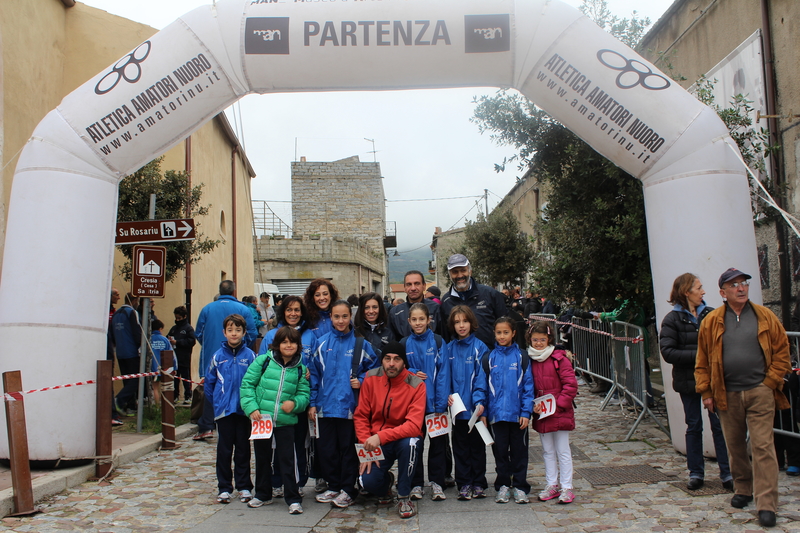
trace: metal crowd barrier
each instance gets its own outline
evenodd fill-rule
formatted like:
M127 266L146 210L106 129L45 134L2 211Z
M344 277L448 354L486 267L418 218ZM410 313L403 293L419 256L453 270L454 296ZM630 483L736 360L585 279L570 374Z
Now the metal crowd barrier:
M798 427L800 423L800 377L793 373L785 377L783 392L788 398L791 408L786 410L777 412L774 425L774 433L778 439L782 436L800 438L800 431ZM800 332L793 332L791 331L787 333L790 344L790 353L793 369L800 367ZM798 442L791 442L790 446L797 446Z
M616 370L613 361L613 356L611 332L611 323L572 317L572 347L575 358L574 366L593 379L609 383L610 388L604 401L603 408L616 390Z

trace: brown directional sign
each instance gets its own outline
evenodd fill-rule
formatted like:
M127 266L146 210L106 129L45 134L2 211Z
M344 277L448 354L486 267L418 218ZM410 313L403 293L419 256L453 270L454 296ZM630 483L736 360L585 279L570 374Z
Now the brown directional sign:
M141 297L164 297L165 274L166 260L166 248L162 246L135 245L133 249L133 255L132 260L133 266L133 283L132 292L134 296Z
M193 219L171 219L169 220L155 220L124 222L118 222L116 234L115 244L156 243L189 240L194 240L196 236Z

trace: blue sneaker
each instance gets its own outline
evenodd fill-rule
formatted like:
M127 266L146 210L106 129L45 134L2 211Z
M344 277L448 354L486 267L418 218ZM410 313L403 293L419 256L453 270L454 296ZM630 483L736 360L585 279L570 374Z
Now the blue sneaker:
M800 467L796 466L789 466L786 470L787 475L792 476L800 476Z

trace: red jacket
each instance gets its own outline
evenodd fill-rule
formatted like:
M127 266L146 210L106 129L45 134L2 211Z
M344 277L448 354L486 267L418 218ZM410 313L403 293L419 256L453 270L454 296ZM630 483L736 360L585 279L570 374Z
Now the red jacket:
M530 368L533 374L535 394L535 398L552 393L556 400L556 411L549 417L539 420L538 415L534 415L533 428L539 433L545 433L559 431L572 431L575 427L573 401L577 394L577 383L573 366L563 350L557 349L542 363L531 360Z
M425 383L419 378L405 369L395 378L390 379L386 376L382 367L369 370L362 384L358 406L354 414L355 431L359 443L363 443L374 434L378 434L382 444L406 438L420 437L423 425L426 402L426 392Z

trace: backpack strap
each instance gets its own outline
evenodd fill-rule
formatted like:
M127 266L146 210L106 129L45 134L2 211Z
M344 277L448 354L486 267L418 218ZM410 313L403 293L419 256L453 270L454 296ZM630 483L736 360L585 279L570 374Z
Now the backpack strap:
M271 361L271 359L270 355L266 355L268 356L266 357L262 367L261 376L263 377L264 374Z
M356 337L352 360L351 374L351 378L358 378L358 370L360 365L363 349L364 337Z

